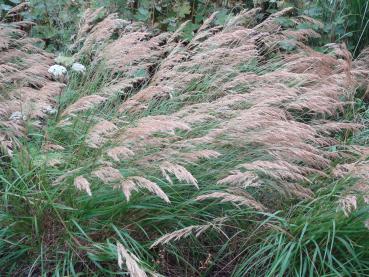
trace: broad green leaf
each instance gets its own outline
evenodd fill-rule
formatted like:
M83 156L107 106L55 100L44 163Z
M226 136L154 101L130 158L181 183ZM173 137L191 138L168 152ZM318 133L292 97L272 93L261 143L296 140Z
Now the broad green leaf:
M150 11L147 9L141 7L141 8L138 9L138 13L136 14L135 18L140 21L147 21L150 17Z
M186 1L182 2L177 1L173 8L173 10L178 14L176 15L180 18L185 18L186 16L187 15L191 13L191 7L190 3Z

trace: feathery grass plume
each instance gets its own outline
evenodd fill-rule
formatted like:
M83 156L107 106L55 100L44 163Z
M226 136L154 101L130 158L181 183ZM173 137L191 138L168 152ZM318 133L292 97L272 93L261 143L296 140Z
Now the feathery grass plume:
M167 93L170 98L171 92L179 91L186 95L187 89L193 82L200 82L211 72L217 72L216 76L223 79L225 75L229 75L228 71L244 61L245 63L251 58L256 56L257 52L251 30L233 30L233 32L220 32L214 35L214 29L210 30L199 31L195 37L190 43L190 47L196 50L190 51L186 48L178 46L162 63L158 71L153 77L152 86L168 87L172 89ZM163 94L160 90L150 95L150 99L145 99L145 103L152 99L156 99ZM144 107L143 103L138 100L143 99L135 96L132 97L135 103L139 102ZM227 67L222 67L222 64L227 64ZM229 51L232 51L232 55L229 55ZM189 55L192 59L187 59ZM197 66L201 63L201 67Z
M146 189L150 191L152 193L156 195L165 201L165 202L170 203L170 201L168 197L162 189L155 183L143 177L137 176L133 176L123 180L117 187L121 189L126 197L127 201L129 201L131 196L132 191L138 191L139 188Z
M137 191L137 186L135 182L131 179L125 179L118 185L115 187L121 189L125 196L127 201L129 201L131 196L132 191Z
M154 248L156 246L160 244L166 244L171 241L176 241L187 237L193 233L194 232L196 237L197 237L202 233L206 231L212 225L208 224L210 225L197 225L189 226L173 232L165 235L156 240L150 247L150 248Z
M74 103L67 107L63 113L62 112L62 116L70 115L73 114L90 109L106 101L106 98L98 95L88 95L90 96L85 96L79 99Z
M1 153L10 157L14 156L13 155L13 145L12 141L8 140L4 140L6 139L4 137L0 137L0 153Z
M63 160L61 159L53 158L55 159L48 159L46 163L48 165L46 166L54 167L61 166L59 165L63 164Z
M309 23L309 24L317 26L319 29L323 29L324 27L324 23L318 20L306 15L299 15L296 17L291 19L294 20L297 24L302 23Z
M358 156L358 160L360 161L364 161L368 159L366 158L369 158L369 147L365 146L355 145L353 145L349 147L349 153L350 151L351 155Z
M339 47L336 47L335 52L335 53L338 58L343 60L343 64L341 66L342 69L346 75L348 84L352 84L353 83L352 74L352 58L353 58L351 53L347 48L346 44L343 42L344 43L336 44Z
M269 126L273 126L277 123L281 124L287 120L287 113L282 109L265 106L259 105L261 106L255 106L249 109L238 111L238 115L230 120L223 123L221 127L216 131L219 135L224 133L225 134L230 133L229 135L233 137L244 133L245 131ZM289 123L285 122L286 126Z
M311 29L289 30L291 29L283 31L282 30L282 34L287 37L296 39L298 41L305 42L312 38L320 38L321 36L320 34L315 31Z
M140 70L149 70L150 66L157 61L157 59L161 56L164 49L160 44L165 41L167 34L163 33L152 38L150 33L145 31L139 32L128 32L116 40L106 46L99 54L98 59L102 59L109 69L118 72L123 72L130 76L134 74L135 71Z
M18 4L10 9L5 16L5 18L9 18L18 16L20 12L26 12L30 7L30 2L26 1Z
M190 130L190 126L182 122L178 118L171 116L167 116L161 115L159 116L151 116L145 117L139 120L137 127L130 128L125 131L122 137L123 140L132 141L139 139L146 138L151 135L158 132L173 133L175 129L186 130Z
M62 146L57 144L53 144L53 143L48 142L44 144L43 145L42 147L44 151L62 151L66 149Z
M193 233L197 237L198 237L203 233L210 228L214 228L220 230L220 228L227 219L226 217L221 217L223 218L216 218L214 221L207 224L201 225L194 225L186 227L164 235L155 241L149 248L153 248L160 244L162 245L165 244L169 243L171 241L176 241L187 237Z
M121 243L117 242L117 248L118 264L119 268L123 269L123 266L124 262L126 266L128 271L132 277L147 277L147 275L144 270L143 270L139 264L139 259L133 254L128 252L125 248Z
M357 163L353 163L349 164L339 164L333 169L332 174L334 177L338 178L342 178L349 175L350 174L354 175L353 172L355 172L357 169Z
M296 141L298 143L306 143L318 145L329 145L329 138L317 136L316 131L309 125L293 121L275 121L268 124L265 128L256 130L250 133L247 139L248 141L261 144L264 146L273 146L278 143L283 145L292 141ZM240 134L236 132L236 133L228 135L235 139L238 139L234 135ZM244 135L246 133L240 133Z
M332 172L335 177L343 178L342 177L350 175L363 180L367 180L369 177L369 165L368 161L359 161L357 162L344 164L340 164L336 166L336 167Z
M12 158L14 149L20 146L19 139L23 137L25 133L25 128L21 125L16 122L8 121L2 121L0 118L0 149L2 153Z
M90 188L90 184L87 179L82 176L79 176L74 179L74 186L78 189L82 191L84 191L90 196L92 196L92 193Z
M207 159L216 158L222 155L218 152L214 150L200 150L196 151L187 153L179 153L179 158L180 158L187 162L195 162L201 159Z
M1 54L0 61L0 73L1 101L0 115L2 123L7 120L13 121L12 132L5 133L14 133L25 125L24 119L44 119L55 104L55 97L62 91L64 84L54 82L49 79L48 68L53 62L53 56L40 48L34 46L38 41L37 39L28 37L27 32L23 28L31 27L32 23L26 21L9 24L0 23L0 50ZM5 141L2 144L5 151L10 153L11 149L8 147L4 147ZM25 134L19 133L19 137ZM13 142L13 139L8 140Z
M285 17L289 18L293 15L296 14L296 9L293 7L288 7L276 12L272 14L265 20L256 26L254 29L264 32L273 32L277 31L281 29L281 26L277 19L283 17L281 18ZM260 1L255 1L258 2Z
M35 119L40 118L44 118L51 114L56 113L55 104L56 106L55 99L61 92L64 87L64 85L54 82L56 83L46 83L40 88L38 90L34 88L21 88L19 92L21 95L21 108L23 115L27 118Z
M135 177L131 177L131 178L135 183L138 187L144 188L155 194L166 202L169 203L170 203L170 201L168 197L160 187L155 183L150 181L145 178L137 176L133 176Z
M354 195L348 195L341 197L338 202L340 210L342 210L345 216L348 217L350 214L351 213L357 209L357 197Z
M104 183L108 183L115 182L119 181L122 177L122 176L119 170L115 168L108 166L103 166L92 172L92 175L98 178Z
M261 185L259 181L258 182L258 177L255 173L247 171L248 172L242 172L238 170L234 170L236 171L232 171L230 175L218 181L217 184L228 184L236 186L251 187L257 187Z
M326 157L326 153L310 145L293 141L287 142L283 145L277 146L271 146L270 148L266 148L266 150L271 156L277 160L284 160L293 163L297 163L302 162L310 168L305 168L306 173L315 171L314 172L324 176L324 173L319 170L315 170L312 168L326 168L330 165L330 160Z
M100 7L96 9L87 8L84 12L80 20L79 25L78 31L74 40L75 42L68 48L71 50L75 50L80 43L84 41L89 34L89 33L94 27L101 17L102 15L106 18L107 11L104 7Z
M352 192L359 196L362 196L363 200L366 204L369 204L369 183L365 180L361 180L355 184L352 189Z
M369 175L369 165L367 161L359 161L353 163L347 164L343 164L337 165L335 169L332 171L332 175L338 178L351 177L357 179L354 185L347 188L346 193L347 195L343 197L339 200L339 204L341 208L345 213L345 215L349 214L351 210L355 210L357 207L357 197L361 197L367 205L369 202L369 181L368 183Z
M181 118L186 123L191 125L196 124L208 122L216 119L216 117L212 115L204 113L203 114L197 113L192 113L194 112L187 114Z
M98 159L96 162L97 165L105 167L114 167L114 164L111 162L104 159Z
M302 181L309 181L304 175L304 168L281 160L273 161L264 161L258 160L253 162L245 164L239 166L247 170L254 171L257 173L260 172L276 180L281 181L291 180Z
M184 181L195 186L198 190L198 187L197 181L187 169L180 165L171 163L169 162L164 162L160 165L160 169L163 175L168 181L169 183L173 184L172 180L171 179L167 173L173 174L179 181Z
M328 135L339 132L343 130L357 131L358 130L363 128L364 126L361 124L349 122L326 122L322 121L324 122L314 122L314 128L320 133L324 133L322 134Z
M118 146L113 148L112 148L107 151L107 156L117 162L121 161L122 159L130 157L134 155L134 154L135 153L126 147L122 146Z
M301 185L294 183L284 183L283 185L286 192L290 195L296 196L297 197L301 199L306 199L310 200L314 198L314 192L308 188L306 188Z
M198 146L204 144L210 144L213 140L213 138L209 136L201 136L203 137L198 137L194 138L186 139L178 141L175 143L175 147L180 148L178 149L185 148L193 148L194 146Z
M255 209L256 210L263 211L267 209L260 203L255 200L252 196L245 192L242 192L242 195L236 195L232 193L226 192L214 192L206 194L196 197L197 202L198 201L202 201L215 198L216 199L221 199L221 203L229 202L237 206L242 205L250 207Z
M67 178L77 173L82 169L84 168L82 167L81 167L71 170L68 171L54 180L52 184L54 186L56 186L60 184Z
M107 16L100 22L99 22L94 26L90 27L91 23L84 19L85 24L86 24L82 31L78 35L77 39L74 45L71 46L72 49L78 48L79 45L83 45L76 55L78 57L80 57L87 53L91 53L91 50L103 46L113 35L118 33L123 27L128 25L129 22L118 18L118 14L114 13ZM93 15L97 18L101 17L101 12ZM85 14L85 17L91 16L91 11ZM99 53L99 51L92 51L94 54Z
M57 126L62 128L73 125L73 122L71 121L72 117L68 117L70 116L67 117L63 119L58 122Z
M232 18L226 23L225 27L225 31L231 30L236 27L239 26L250 28L254 27L257 23L258 14L262 13L261 12L261 8L252 8L254 9L240 11L240 13Z
M171 89L171 88L163 86L153 86L155 85L144 88L135 94L126 101L119 107L118 112L122 112L137 113L147 108L149 101L153 99L154 98L159 99L163 99L167 98L170 94L169 93Z
M334 75L338 75L334 73L335 68L339 67L340 63L333 57L316 52L315 52L308 48L309 56L304 53L298 53L294 55L290 55L285 58L284 69L285 71L295 73L303 74L310 73L315 75L318 81L324 76L328 77ZM326 93L323 91L319 91L324 95ZM319 92L318 90L314 90L313 93ZM346 79L346 75L342 78ZM332 83L335 84L335 82ZM319 88L319 82L318 85Z
M114 132L118 130L117 126L111 122L107 120L101 120L100 122L95 125L89 130L86 138L86 142L89 147L94 148L98 148L102 146L107 140L107 138L113 136Z
M315 95L309 94L311 95L302 95L297 99L295 101L288 104L287 108L291 110L300 111L308 110L315 113L323 115L335 115L339 110L343 112L343 104L340 100L330 97L322 95Z

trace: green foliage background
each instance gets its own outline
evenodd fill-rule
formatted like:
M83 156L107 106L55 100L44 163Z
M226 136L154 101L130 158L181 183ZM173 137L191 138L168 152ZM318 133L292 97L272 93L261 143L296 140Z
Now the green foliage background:
M30 0L31 10L23 14L25 20L31 20L39 23L32 31L33 36L45 39L45 48L51 51L60 50L70 41L84 10L89 7L96 8L103 6L111 12L116 12L123 18L129 20L143 21L162 30L173 31L183 22L187 20L192 22L186 26L185 32L190 39L193 31L197 29L204 20L214 11L220 11L220 20L225 19L228 13L235 13L244 8L252 8L257 3L266 1L242 0L91 0L87 1L79 0ZM355 57L369 42L369 1L365 0L314 0L310 1L292 0L277 1L271 0L271 4L266 12L273 13L275 7L294 6L302 13L324 22L324 36L321 43L338 42L345 42ZM4 17L9 9L23 1L21 0L0 0L1 16Z

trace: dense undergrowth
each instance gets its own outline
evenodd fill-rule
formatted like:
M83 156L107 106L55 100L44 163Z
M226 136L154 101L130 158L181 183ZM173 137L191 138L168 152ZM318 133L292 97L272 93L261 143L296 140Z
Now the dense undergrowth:
M183 276L369 276L369 248L367 222L369 218L369 207L361 199L342 207L342 200L358 182L357 176L336 177L331 171L334 165L355 162L363 157L335 155L339 149L349 149L352 144L366 145L368 129L365 125L368 115L367 102L359 87L348 105L335 115L325 115L322 119L340 122L365 123L361 131L340 130L331 136L338 140L336 144L322 147L334 156L330 165L319 173L313 171L298 183L311 189L313 197L306 190L297 191L304 196L297 198L265 172L257 172L264 182L263 186L242 188L219 182L226 172L232 172L238 165L260 160L272 160L271 154L252 141L236 144L224 134L213 143L204 142L198 150L213 151L210 159L202 158L186 164L185 177L158 170L155 157L162 154L177 141L196 139L222 127L222 123L232 119L227 113L214 114L215 120L196 123L190 129L180 125L171 133L175 138L167 144L142 144L133 158L129 154L122 160L106 153L119 142L130 139L124 133L140 125L141 120L151 116L171 116L191 105L213 103L225 96L219 84L234 79L232 70L227 75L210 72L207 77L191 82L183 89L165 98L151 99L144 110L138 112L120 111L120 102L128 99L139 90L147 87L147 82L137 88L114 95L98 105L75 115L66 111L80 99L100 93L109 82L122 76L113 73L103 62L89 64L85 75L71 74L65 91L57 98L57 112L48 118L42 130L34 126L31 120L25 122L25 136L20 138L11 158L5 155L0 159L0 271L3 275L20 276L108 276L120 275L143 276L150 275ZM114 166L123 177L144 176L159 187L142 187L128 194L96 177L96 170L102 167L106 170ZM260 76L271 74L284 66L281 60L284 53L294 53L295 48L287 49L282 44L282 54L271 53L266 62L252 61L237 67L238 72ZM104 141L101 147L91 147L88 142L95 124L102 121L113 122L118 129L114 139ZM290 109L297 121L309 124L315 120L316 114ZM239 101L232 109L241 112L251 107L252 103ZM89 187L76 187L76 175L88 179ZM286 80L288 88L297 89L305 85L306 80L299 82ZM240 83L233 93L249 93L252 88ZM352 51L358 51L366 44L360 35ZM154 139L167 142L167 134L156 132ZM200 197L215 193L222 193L222 199Z
M85 137L95 117L112 118L114 114L111 104L107 103L102 108L81 114L66 128L58 127L58 115L48 120L48 125L41 134L38 130L29 129L27 139L15 153L11 161L2 160L1 175L2 188L1 233L2 252L0 262L3 273L18 275L28 274L61 276L82 274L96 276L122 274L117 265L116 240L140 259L140 265L147 271L158 271L170 276L273 276L277 275L308 276L369 275L367 229L362 223L368 219L368 207L358 209L347 217L336 209L339 196L355 183L349 178L338 181L319 177L312 179L312 186L317 188L315 200L291 203L286 198L281 204L271 193L269 201L276 201L279 210L262 212L227 203L209 202L198 202L193 199L207 192L221 191L226 188L215 184L219 168L231 168L244 159L238 155L237 148L224 149L225 154L220 158L189 168L200 184L200 190L196 191L178 182L170 185L154 172L145 172L146 176L158 183L172 203L167 204L159 198L146 193L134 194L128 203L122 194L97 182L91 184L93 198L82 192L77 192L65 172L89 173L89 169L99 163L99 153L91 152L85 143ZM83 77L73 76L59 103L61 109L74 101L74 96L94 93L102 84L105 70L92 70ZM171 241L164 246L150 247L159 236L182 229L184 238L178 241ZM134 175L141 169L124 161L119 167L125 176ZM62 146L65 150L56 154L45 153L42 147L46 142ZM158 105L147 113L164 114L171 110L170 103L165 107ZM53 179L64 174L67 181L64 186L53 185ZM47 164L54 159L62 160L62 166L56 169ZM203 132L207 125L202 125L198 130ZM128 122L135 119L125 118Z

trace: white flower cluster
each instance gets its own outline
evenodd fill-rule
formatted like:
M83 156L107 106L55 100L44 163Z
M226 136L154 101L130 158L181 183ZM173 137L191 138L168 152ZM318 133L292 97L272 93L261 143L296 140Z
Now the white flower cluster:
M52 65L48 70L49 73L51 74L52 78L53 79L57 81L64 82L68 79L68 71L66 67L62 65L58 64L54 64L56 65ZM84 74L86 70L86 67L80 63L79 63L76 62L71 65L71 70L76 73L80 74Z

